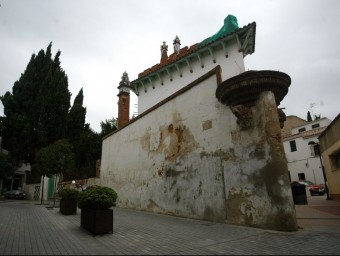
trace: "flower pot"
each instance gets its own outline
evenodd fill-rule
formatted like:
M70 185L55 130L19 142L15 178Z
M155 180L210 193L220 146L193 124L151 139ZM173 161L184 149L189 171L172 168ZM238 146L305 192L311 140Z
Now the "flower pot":
M75 199L62 199L64 198L60 199L60 212L65 215L72 215L77 214L77 200Z
M85 208L81 209L81 227L88 231L94 235L108 233L113 233L113 209L83 209Z

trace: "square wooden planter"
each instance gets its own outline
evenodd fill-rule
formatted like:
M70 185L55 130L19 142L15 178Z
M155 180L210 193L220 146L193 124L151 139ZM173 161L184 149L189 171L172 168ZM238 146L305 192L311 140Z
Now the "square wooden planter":
M72 215L77 214L77 200L75 199L60 199L60 212L65 215Z
M81 209L81 227L85 229L94 235L102 234L107 233L113 233L113 209Z

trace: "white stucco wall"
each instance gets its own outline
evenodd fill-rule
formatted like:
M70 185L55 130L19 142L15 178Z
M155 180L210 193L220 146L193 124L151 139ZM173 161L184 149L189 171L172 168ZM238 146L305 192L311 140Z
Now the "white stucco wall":
M142 82L145 84L146 93L143 87L139 87L138 106L138 113L140 114L162 100L179 90L218 65L220 65L222 70L222 81L245 71L245 68L243 58L243 53L238 51L239 47L235 39L232 39L226 48L228 53L228 58L225 57L225 53L222 46L218 46L213 49L213 52L216 62L215 64L211 55L206 52L201 58L204 68L201 67L201 63L196 56L191 57L189 62L193 72L191 74L189 66L185 62L180 64L180 70L182 73L182 78L176 68L172 67L170 71L171 75L173 81L170 81L170 76L165 72L162 73L161 77L163 81L163 85L161 85L161 81L156 75L152 78L154 89L151 83L146 80Z
M254 122L252 129L240 131L235 117L230 108L220 103L215 96L216 86L216 75L209 78L136 120L103 140L100 178L102 185L114 188L118 194L117 206L193 218L221 221L228 221L235 224L272 228L273 225L286 226L293 211L292 196L288 180L288 176L282 143L276 139L280 131L274 95L270 92L264 94L258 104L250 109Z
M122 207L128 207L140 209L148 209L152 211L191 217L201 217L213 210L212 216L224 217L225 211L225 203L223 183L223 167L218 153L231 146L231 137L229 131L235 125L235 119L230 110L218 102L215 96L216 84L216 76L212 76L199 85L180 95L170 102L161 106L152 112L109 137L103 141L101 168L101 180L103 185L112 187L118 191L119 198L117 204ZM214 152L216 156L212 156Z
M309 122L305 125L303 125L296 127L292 129L292 134L297 134L299 133L299 129L304 128L307 130L305 131L310 131L314 129L316 129L311 126L318 124L319 124L319 127L324 127L328 126L331 122L331 120L327 118L320 118L322 119L318 119L311 122Z

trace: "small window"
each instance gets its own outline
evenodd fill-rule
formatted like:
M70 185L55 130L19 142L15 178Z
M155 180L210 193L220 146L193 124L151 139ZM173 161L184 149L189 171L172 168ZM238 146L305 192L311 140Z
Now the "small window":
M340 169L340 154L336 154L338 155L334 156L335 162L335 164L336 168Z
M319 147L317 145L313 145L314 155L316 156L320 156L320 154Z
M320 154L319 148L318 145L316 145L312 144L311 146L310 144L310 149L311 155L312 157L319 156Z
M301 180L305 180L305 174L303 173L298 173L298 179Z
M305 127L303 128L298 129L299 134L301 132L307 131L306 130L306 128Z
M332 168L332 170L335 170L340 169L340 153L336 153L338 154L331 155L330 157Z
M312 127L312 129L319 128L320 126L320 124L318 122L317 124L313 124Z
M290 146L291 152L297 151L296 143L294 139L293 141L288 142L290 143Z

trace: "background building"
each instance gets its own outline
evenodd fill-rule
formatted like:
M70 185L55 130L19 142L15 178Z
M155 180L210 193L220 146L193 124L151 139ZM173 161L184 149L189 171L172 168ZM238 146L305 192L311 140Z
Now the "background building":
M288 118L284 124L285 128L283 139L284 148L288 163L289 174L291 181L308 180L317 184L324 184L324 179L320 162L319 155L320 153L316 145L309 145L308 143L312 141L318 142L318 137L327 127L332 122L327 118L322 118L309 122L294 116ZM289 127L290 132L287 131Z
M22 162L21 163L17 163L17 164L12 175L9 175L0 180L0 194L3 194L4 192L9 190L24 189L24 188L26 184L26 175L31 172L31 168L30 163L26 163ZM7 150L2 148L2 139L0 136L0 153L3 154L8 155L8 151Z
M331 199L338 200L340 201L340 113L318 137L324 165L327 179L329 192Z

